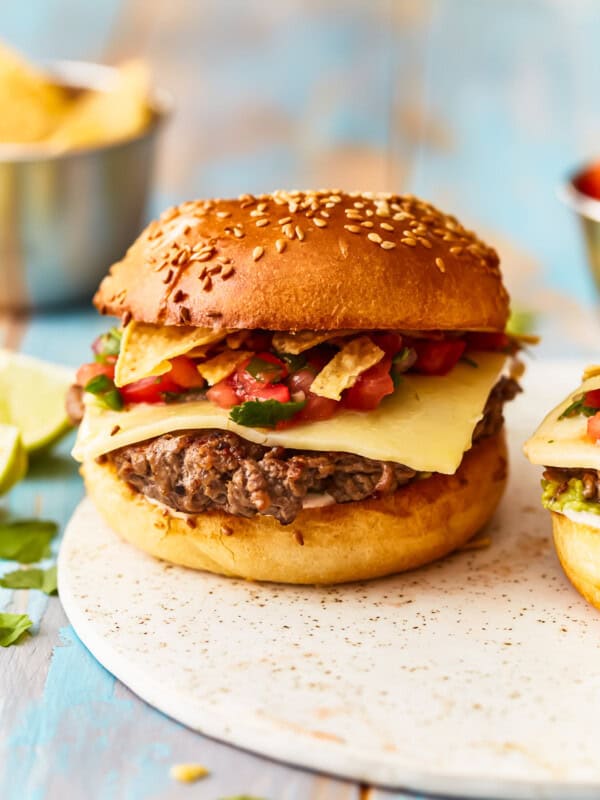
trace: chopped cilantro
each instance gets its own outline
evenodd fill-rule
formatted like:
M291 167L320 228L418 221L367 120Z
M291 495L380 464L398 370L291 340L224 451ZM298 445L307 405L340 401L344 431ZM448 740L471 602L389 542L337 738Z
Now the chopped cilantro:
M241 425L251 427L275 427L279 421L288 420L304 407L305 401L283 403L276 400L271 399L264 401L255 400L245 402L240 405L234 406L230 411L230 418L235 422Z
M98 340L97 352L95 356L95 361L102 363L106 363L108 358L118 356L120 352L122 333L119 329L113 327L107 332L101 335Z
M50 542L57 532L58 528L55 522L31 519L0 523L0 558L16 561L27 564L41 560L50 554Z
M29 616L25 614L0 613L0 646L7 647L17 642L21 637L33 624Z
M123 401L120 392L116 388L113 380L106 375L100 374L91 379L84 388L84 391L94 394L100 403L107 408L114 410L121 410L123 406Z
M585 405L584 398L585 400L585 394L579 394L573 401L562 413L559 417L559 419L568 418L580 415L584 415L587 417L594 416L600 409Z
M13 589L37 589L49 595L57 592L57 569L55 565L47 569L33 568L16 570L8 573L0 578L0 586L4 588Z

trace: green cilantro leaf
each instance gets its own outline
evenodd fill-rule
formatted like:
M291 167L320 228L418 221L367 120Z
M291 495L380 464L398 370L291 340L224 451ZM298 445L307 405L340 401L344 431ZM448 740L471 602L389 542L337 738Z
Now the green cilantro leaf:
M32 626L33 622L27 614L22 614L0 613L0 646L7 647L16 643L25 632Z
M0 522L0 558L27 564L41 560L50 554L50 542L59 529L55 522L32 519L27 519L10 522Z
M559 419L568 418L580 415L588 417L594 416L600 409L585 405L584 398L585 400L585 394L581 394L575 398L571 404L565 409L559 417Z
M247 401L230 409L230 419L241 425L251 427L275 427L279 421L288 420L304 407L305 401L283 403L276 400L271 399L264 401L257 400Z
M101 374L91 379L84 388L85 391L95 395L100 403L111 410L121 410L123 406L123 402L120 392L116 388L114 382L107 375Z
M120 352L122 333L123 332L114 327L107 332L103 334L99 337L100 346L99 351L95 357L96 362L106 363L107 358L118 356Z
M0 586L4 588L13 589L37 589L49 595L57 592L57 569L55 565L47 569L37 568L21 569L10 572L0 578Z

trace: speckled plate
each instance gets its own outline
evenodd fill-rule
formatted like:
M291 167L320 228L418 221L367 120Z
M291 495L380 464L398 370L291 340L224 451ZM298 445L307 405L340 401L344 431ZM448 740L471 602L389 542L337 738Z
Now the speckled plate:
M108 530L87 500L77 509L66 533L59 561L60 596L76 632L99 661L146 701L185 724L217 738L292 763L372 783L450 795L507 798L599 798L600 792L600 616L577 595L560 571L549 537L549 519L539 507L539 470L526 464L519 447L546 409L578 382L579 366L542 364L531 367L526 383L528 394L517 399L509 413L512 447L512 479L500 511L487 530L492 542L487 548L462 552L427 568L389 579L334 588L300 588L253 584L171 567L135 551Z

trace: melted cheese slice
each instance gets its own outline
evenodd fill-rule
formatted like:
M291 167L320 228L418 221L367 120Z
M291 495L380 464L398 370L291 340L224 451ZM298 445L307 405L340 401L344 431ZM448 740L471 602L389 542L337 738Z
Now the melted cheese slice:
M445 378L407 374L394 395L385 398L377 409L369 412L341 411L332 418L279 431L240 426L229 419L229 412L206 401L191 402L169 405L138 405L121 412L102 409L90 395L73 454L80 461L95 458L114 449L178 430L209 429L229 430L248 440L265 445L307 450L348 452L374 459L401 463L419 471L454 474L470 445L474 428L482 416L489 393L497 381L506 361L505 356L495 353L481 353L476 356L478 368L461 362Z
M535 433L524 445L524 453L533 464L569 468L583 468L600 469L600 446L587 437L587 427L588 417L581 415L560 419L560 414L583 392L600 388L600 374L589 378L562 403L548 414Z

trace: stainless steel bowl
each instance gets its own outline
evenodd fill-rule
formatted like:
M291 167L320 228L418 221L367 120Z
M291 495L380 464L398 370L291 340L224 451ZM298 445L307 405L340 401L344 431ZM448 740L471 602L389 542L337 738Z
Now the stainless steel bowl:
M584 236L587 254L593 278L598 289L600 292L600 201L582 192L578 187L578 183L581 178L589 169L591 165L586 165L572 174L559 191L559 196L578 216Z
M90 297L110 265L121 257L142 228L151 184L158 132L170 109L170 99L163 92L156 92L149 101L153 114L150 125L141 135L125 141L57 154L32 153L26 146L0 145L0 310L22 311L72 303ZM103 89L113 76L114 68L83 62L55 62L48 67L58 83L74 88Z

